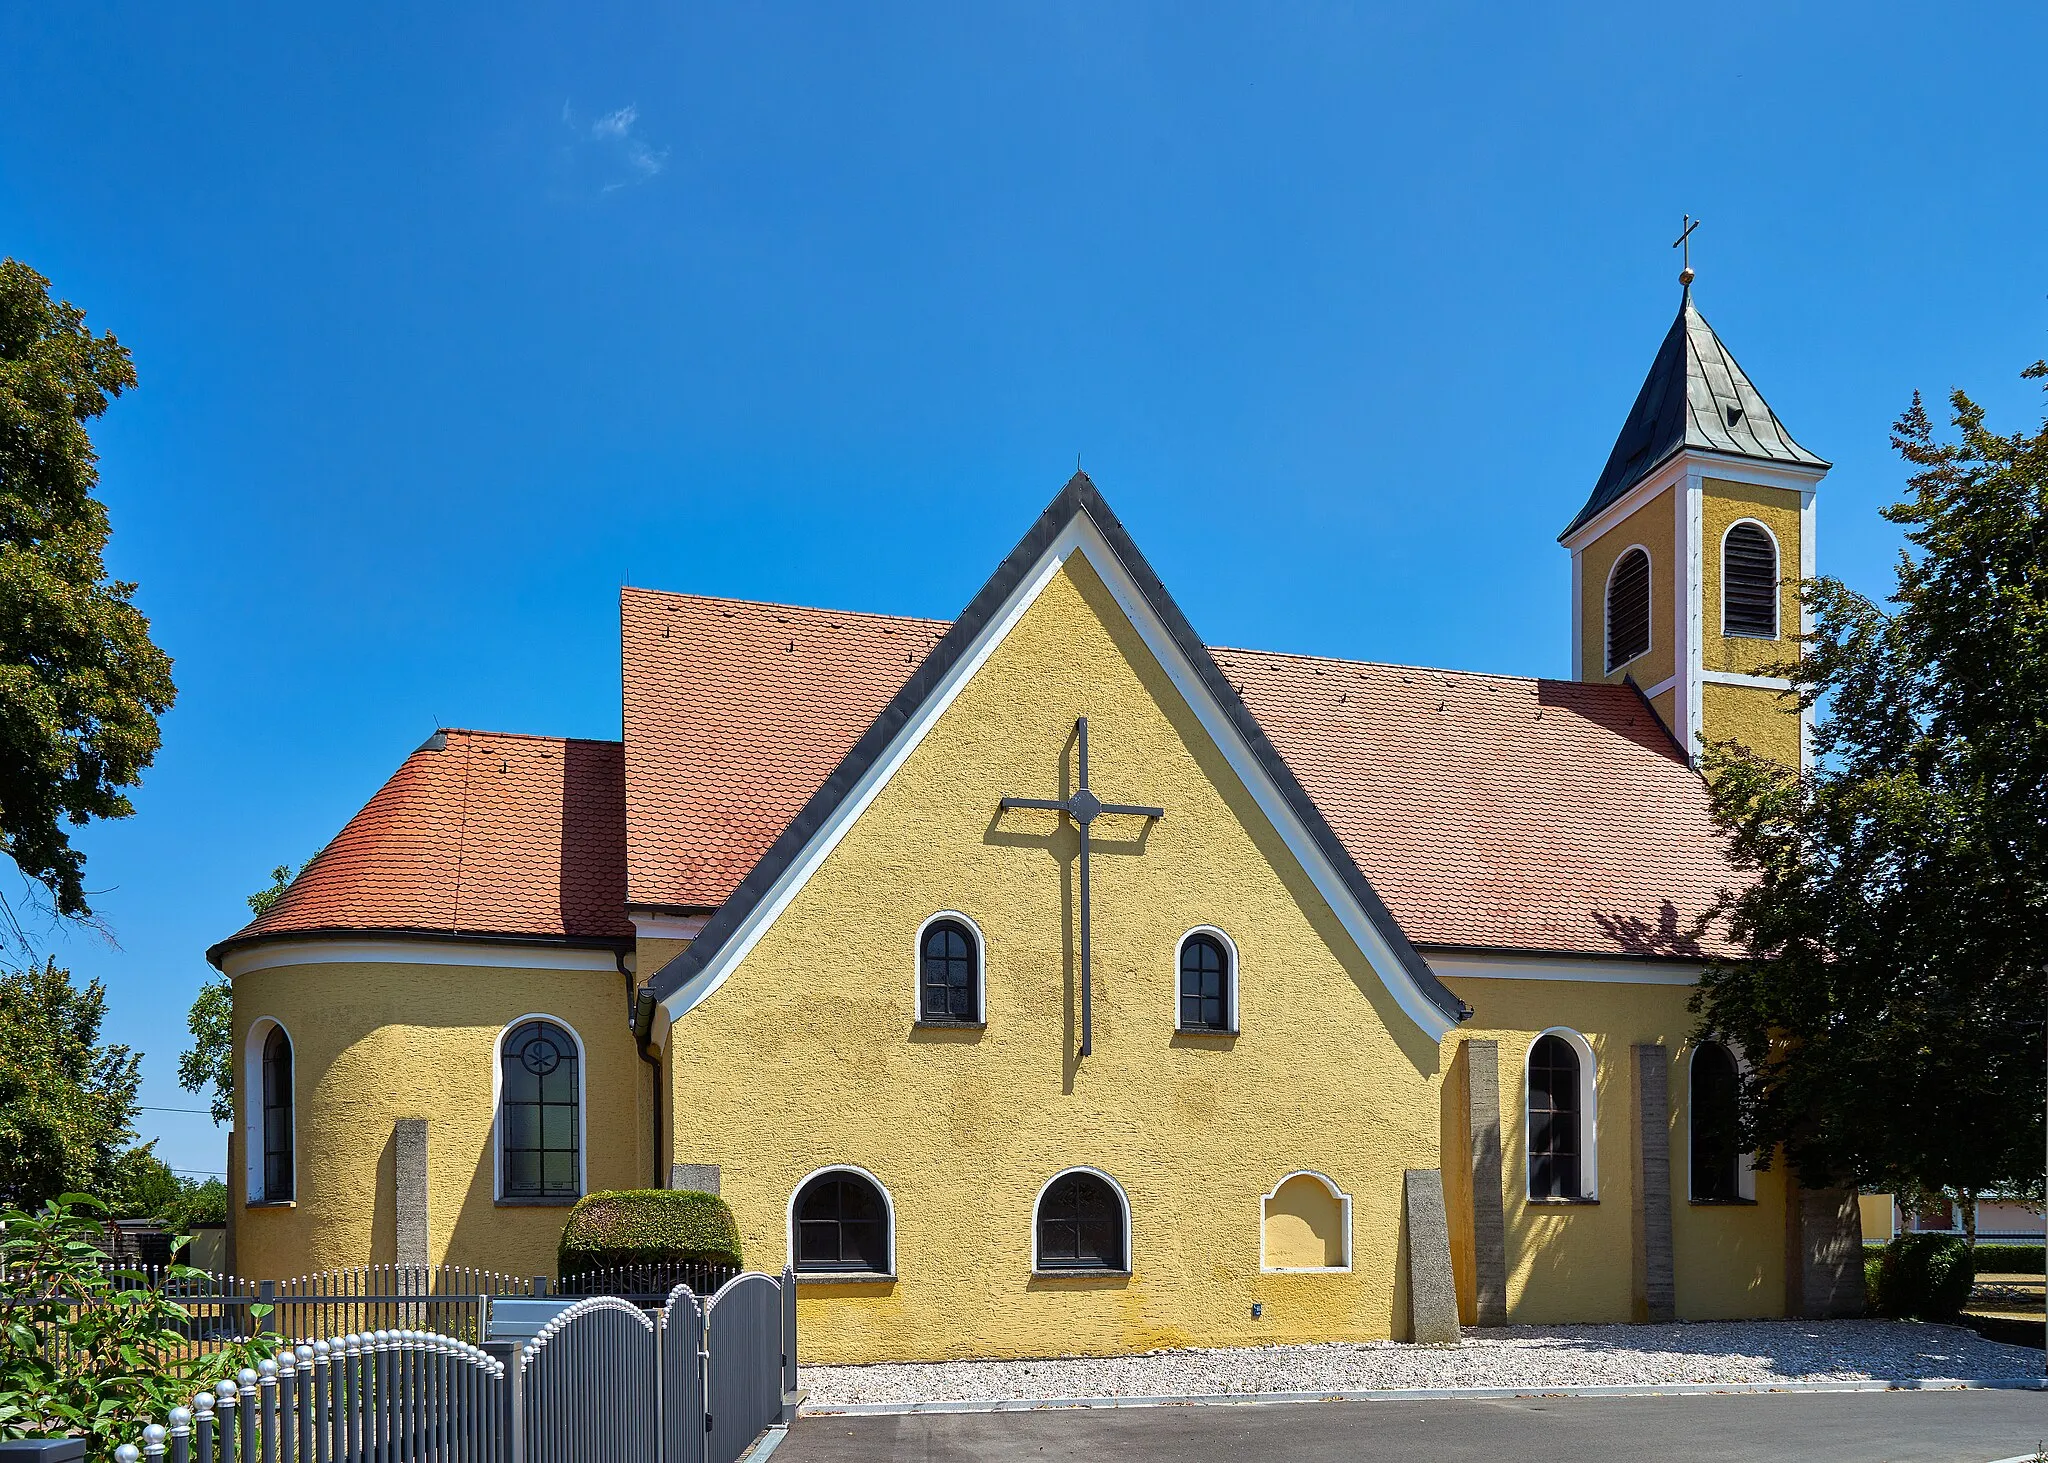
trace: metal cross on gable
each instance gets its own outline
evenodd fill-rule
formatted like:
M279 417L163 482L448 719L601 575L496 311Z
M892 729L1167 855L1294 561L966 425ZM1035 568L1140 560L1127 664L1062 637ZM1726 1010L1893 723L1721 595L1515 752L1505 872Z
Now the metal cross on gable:
M1090 834L1093 821L1103 814L1131 815L1153 820L1164 818L1163 808L1102 802L1089 787L1087 718L1083 715L1076 720L1077 784L1073 795L1063 800L1005 797L999 801L999 809L1025 808L1059 811L1073 820L1079 830L1079 901L1081 1029L1078 1055L1090 1055L1092 1043Z

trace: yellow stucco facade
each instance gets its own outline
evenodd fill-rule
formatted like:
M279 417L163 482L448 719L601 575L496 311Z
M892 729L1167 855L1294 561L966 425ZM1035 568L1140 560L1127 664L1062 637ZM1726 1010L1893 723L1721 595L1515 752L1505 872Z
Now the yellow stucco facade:
M1653 496L1581 550L1579 570L1579 621L1582 679L1615 682L1630 678L1646 691L1663 683L1677 671L1674 629L1678 588L1674 494L1668 489ZM1610 572L1616 560L1634 545L1646 549L1651 563L1650 647L1642 656L1609 672L1606 667L1606 594Z
M1451 982L1475 1014L1445 1042L1445 1067L1456 1067L1456 1044L1478 1038L1497 1041L1506 1231L1508 1319L1515 1324L1639 1319L1644 1277L1630 1258L1638 1254L1641 1204L1633 1047L1659 1043L1666 1056L1673 1267L1678 1319L1703 1320L1784 1315L1784 1178L1780 1169L1756 1174L1754 1203L1693 1203L1689 1195L1690 1131L1691 984L1489 978ZM1595 1058L1594 1148L1597 1164L1592 1201L1580 1203L1532 1201L1528 1195L1527 1057L1538 1035L1547 1030L1566 1030L1584 1038ZM1468 1255L1459 1268L1464 1313L1472 1316Z
M427 1118L428 1260L528 1275L552 1275L566 1205L499 1203L493 1147L495 1049L501 1032L524 1015L545 1014L571 1031L582 1045L587 1183L591 1188L643 1187L652 1175L651 1072L637 1056L625 1022L624 983L617 970L549 970L381 962L278 965L233 978L234 1047L242 1073L253 1026L267 1020L282 1023L293 1045L296 1176L290 1203L247 1205L246 1135L261 1128L249 1120L250 1081L237 1082L236 1157L228 1177L236 1213L235 1268L246 1276L276 1279L396 1259L394 1126L400 1118Z
M1437 1166L1436 1043L1399 1009L1089 567L1077 558L1059 573L726 982L675 1024L669 1045L678 1157L719 1163L751 1264L777 1268L786 1256L789 1202L804 1176L827 1165L858 1165L885 1186L895 1210L895 1280L799 1288L806 1353L819 1360L1118 1352L1164 1346L1403 1334L1401 1170ZM1131 1274L1084 1280L1033 1275L1033 1202L1048 1179L1083 1164L1111 1176L1129 1197ZM1163 805L1163 821L1103 820L1094 855L1094 1053L1076 1059L1074 834L1051 813L995 811L1002 795L1059 796L1070 786L1074 718L1091 718L1091 782L1104 796ZM1286 1275L1259 1266L1264 1197L1297 1169L1323 1174L1350 1198L1350 1269ZM961 1030L916 1025L914 950L918 924L944 909L969 915L986 941L986 1027ZM1238 1036L1177 1034L1174 991L1178 937L1205 924L1228 934L1241 961Z

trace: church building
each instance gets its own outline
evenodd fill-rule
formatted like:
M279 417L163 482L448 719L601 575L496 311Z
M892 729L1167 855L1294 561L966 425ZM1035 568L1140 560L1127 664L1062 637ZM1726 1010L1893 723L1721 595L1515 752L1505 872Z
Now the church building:
M806 1361L1130 1352L1172 1346L1413 1337L1422 1305L1413 1277L1449 1271L1464 1324L1826 1315L1861 1298L1854 1196L1800 1191L1782 1162L1760 1169L1726 1134L1743 1053L1697 1040L1688 1001L1705 962L1729 951L1711 910L1737 877L1711 825L1700 748L1731 737L1793 765L1805 755L1800 712L1768 670L1796 653L1823 461L1794 440L1686 295L1590 496L1560 537L1572 565L1570 681L1220 648L1203 642L1095 484L1077 472L952 622L625 589L621 595L622 737L606 742L453 729L429 736L264 915L208 952L232 981L238 1078L230 1173L236 1270L276 1278L366 1262L453 1263L549 1275L568 1204L596 1189L712 1188L732 1205L750 1269L796 1268Z

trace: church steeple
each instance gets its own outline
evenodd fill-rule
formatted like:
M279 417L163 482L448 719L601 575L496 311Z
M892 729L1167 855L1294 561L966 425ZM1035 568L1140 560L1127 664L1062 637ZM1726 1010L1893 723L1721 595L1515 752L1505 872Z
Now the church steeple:
M1776 694L1790 683L1763 673L1795 656L1802 622L1795 581L1813 574L1813 497L1830 464L1796 441L1693 302L1690 260L1686 262L1680 306L1590 495L1559 539L1573 556L1574 675L1583 680L1634 681L1695 759L1705 741L1733 739L1794 764L1804 759L1804 737L1797 711Z

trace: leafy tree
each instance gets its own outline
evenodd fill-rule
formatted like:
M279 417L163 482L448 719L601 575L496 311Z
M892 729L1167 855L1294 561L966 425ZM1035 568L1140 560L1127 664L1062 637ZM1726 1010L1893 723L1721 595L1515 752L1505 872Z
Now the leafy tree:
M1908 540L1887 607L1824 578L1801 586L1815 626L1795 667L1806 703L1820 706L1812 767L1800 775L1728 744L1708 752L1717 815L1753 882L1731 899L1731 928L1747 957L1711 967L1694 1001L1706 1032L1739 1041L1756 1062L1744 1090L1745 1138L1767 1154L1780 1144L1806 1183L1959 1193L1973 1233L1976 1194L2041 1191L2044 1016L2048 1016L2048 421L2033 435L1992 433L1979 406L1959 390L1950 397L1953 434L1938 437L1918 396L1894 429L1894 445L1911 468L1909 498L1884 510ZM2048 380L2048 363L2036 363L2025 376Z
M96 980L79 989L53 960L20 971L0 972L0 1202L28 1208L68 1191L114 1193L117 1158L133 1143L140 1058L126 1046L100 1043L105 1007L104 987Z
M73 1436L85 1438L92 1463L113 1463L117 1447L138 1441L144 1426L163 1420L174 1406L189 1405L195 1390L276 1354L277 1339L261 1335L228 1341L193 1359L180 1359L193 1315L139 1272L107 1270L98 1243L103 1205L74 1193L33 1210L0 1210L0 1270L8 1275L13 1294L34 1300L10 1307L0 1333L0 1438ZM202 1272L176 1265L165 1278L172 1283L202 1280ZM260 1332L272 1307L248 1307L250 1327Z
M132 603L134 584L109 580L101 557L110 532L107 510L94 496L98 461L85 425L137 379L128 353L111 334L94 337L78 308L50 298L47 280L25 264L0 259L0 846L24 876L42 886L56 915L89 917L81 853L72 847L65 826L130 815L134 808L122 789L135 785L160 745L158 718L175 699L170 659L150 641L148 622ZM0 905L16 944L27 944L13 912Z
M224 1180L213 1176L202 1180L180 1177L180 1194L158 1218L176 1234L189 1234L201 1225L223 1225L227 1219L228 1193Z
M188 1027L193 1039L192 1046L179 1057L179 1083L185 1090L208 1096L211 1119L217 1124L233 1122L232 990L228 977L219 974L201 987L187 1015ZM273 868L271 885L246 897L252 913L260 917L279 900L297 875L288 864ZM311 863L300 865L299 874Z
M108 1201L113 1217L126 1219L143 1218L162 1220L181 1199L184 1187L180 1179L154 1152L154 1142L129 1148L114 1160Z
M188 1013L187 1022L194 1044L179 1056L179 1084L185 1090L206 1095L212 1121L217 1124L233 1122L232 987L226 975L219 975L202 985Z

